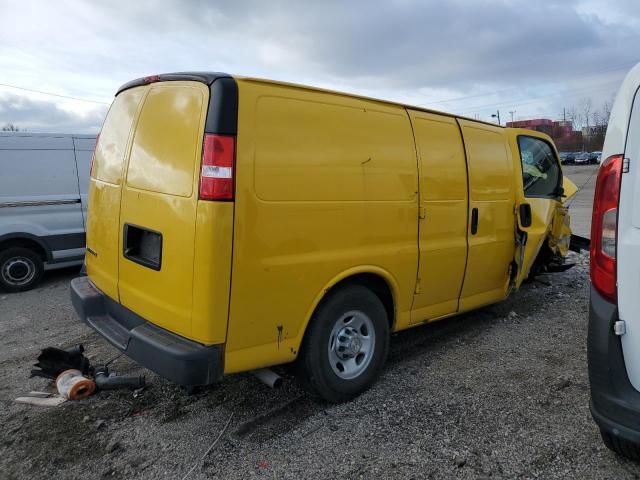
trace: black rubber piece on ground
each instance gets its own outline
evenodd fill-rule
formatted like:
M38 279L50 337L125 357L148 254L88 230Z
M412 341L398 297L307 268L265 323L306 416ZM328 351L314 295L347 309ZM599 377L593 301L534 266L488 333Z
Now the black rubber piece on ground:
M333 403L348 401L369 388L377 379L386 360L389 346L389 324L386 311L380 299L368 288L358 285L348 285L328 294L316 310L312 318L302 346L298 371L301 382L306 389L327 401ZM371 319L375 330L375 344L373 356L367 368L356 378L347 380L337 377L329 362L328 344L332 329L336 321L345 313L353 310L363 312Z

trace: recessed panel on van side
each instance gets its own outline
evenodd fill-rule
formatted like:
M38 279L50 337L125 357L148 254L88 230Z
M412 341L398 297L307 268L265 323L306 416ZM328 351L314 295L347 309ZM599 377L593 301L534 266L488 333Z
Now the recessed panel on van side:
M396 288L397 317L408 323L417 265L417 166L410 121L404 108L342 95L239 79L239 109L233 273L225 372L232 372L293 360L311 313L327 288L344 276L359 272L382 272Z

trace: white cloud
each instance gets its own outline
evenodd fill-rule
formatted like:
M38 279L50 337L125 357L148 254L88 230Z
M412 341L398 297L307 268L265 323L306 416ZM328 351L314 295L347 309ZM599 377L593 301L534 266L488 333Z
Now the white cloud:
M20 2L0 0L0 83L109 102L119 85L135 77L170 71L209 70L280 79L431 106L435 108L487 118L497 109L517 111L516 117L531 115L557 116L563 107L589 95L597 103L610 97L627 69L639 58L635 48L640 39L638 2L631 0L550 0L538 2L500 0L399 1L377 2L328 0L324 2L240 1L216 3L202 0L75 2L69 0ZM99 129L94 116L103 109L87 104L13 90L0 86L0 94L26 96L30 125L49 130L73 128ZM15 109L0 110L0 123L17 122ZM50 105L78 120L73 122L51 115Z

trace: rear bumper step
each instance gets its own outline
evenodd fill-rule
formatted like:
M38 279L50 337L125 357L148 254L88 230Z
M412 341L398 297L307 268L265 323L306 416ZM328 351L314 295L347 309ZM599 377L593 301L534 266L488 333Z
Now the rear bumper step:
M185 386L206 385L215 383L222 378L224 366L224 349L222 345L205 346L171 333L147 321L135 313L111 299L95 287L87 277L78 277L71 281L71 297L73 305L80 318L117 348L135 361L174 383Z

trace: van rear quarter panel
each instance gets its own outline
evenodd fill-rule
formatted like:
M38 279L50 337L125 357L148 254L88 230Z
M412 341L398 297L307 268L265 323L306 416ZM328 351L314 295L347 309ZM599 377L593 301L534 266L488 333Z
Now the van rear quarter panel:
M397 309L396 324L408 321L417 270L417 162L410 121L404 108L335 94L238 78L239 97L233 270L225 372L230 373L295 360L307 324L317 303L327 289L340 279L357 272L375 272L385 277L392 289Z

